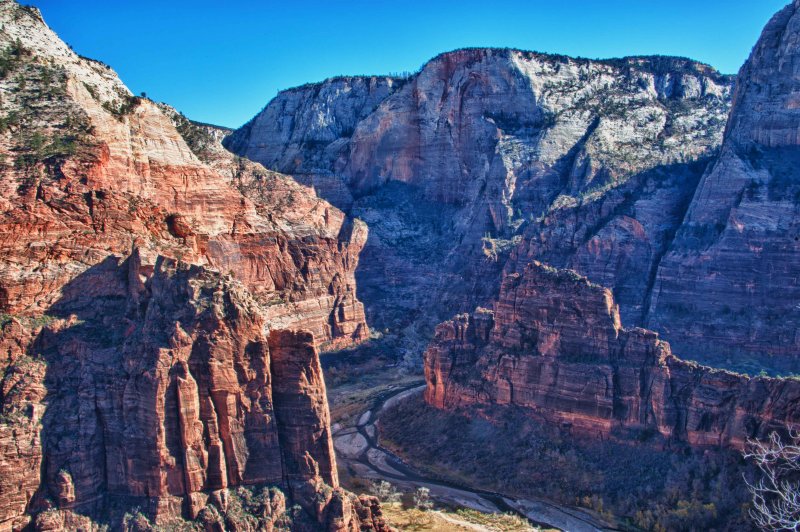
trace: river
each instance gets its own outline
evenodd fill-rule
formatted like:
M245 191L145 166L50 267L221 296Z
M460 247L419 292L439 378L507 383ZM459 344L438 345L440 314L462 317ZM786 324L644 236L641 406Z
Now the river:
M485 512L513 512L523 516L538 525L573 532L587 532L619 530L592 513L582 509L563 506L540 499L519 499L492 492L428 477L379 444L375 422L383 411L400 401L412 395L422 393L425 387L424 383L417 383L388 391L378 396L369 409L361 413L355 426L348 427L334 426L334 441L338 461L350 469L356 477L374 480L386 480L402 490L412 490L418 487L427 487L433 500L443 503L470 508Z

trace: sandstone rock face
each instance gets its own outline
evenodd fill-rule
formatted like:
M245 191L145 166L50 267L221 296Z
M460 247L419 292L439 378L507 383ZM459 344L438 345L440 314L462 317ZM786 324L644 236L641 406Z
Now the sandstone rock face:
M462 50L437 56L409 79L392 81L390 90L375 90L375 79L347 78L282 93L251 122L225 140L230 148L278 170L306 175L313 172L321 192L325 181L337 192L322 192L371 227L357 276L370 318L379 328L400 329L412 322L430 321L492 301L504 273L522 272L531 259L574 270L611 289L626 323L656 330L682 352L701 361L758 374L763 367L775 373L800 372L800 315L797 268L800 240L797 130L796 48L797 2L792 2L769 23L738 78L730 120L723 135L733 80L691 61L660 57L589 61L510 50L484 49Z
M46 368L44 361L39 357L29 357L27 348L32 340L32 333L16 319L4 323L0 337L0 401L2 407L0 414L0 479L0 529L9 530L14 526L21 526L28 521L23 516L26 507L38 488L42 461L41 422L44 409L42 403L47 393L43 384Z
M283 322L313 331L318 341L345 344L367 337L362 305L356 300L353 273L366 235L363 227L346 220L344 214L288 178L234 158L212 143L204 154L208 164L198 159L178 130L172 116L151 101L133 98L108 67L78 57L32 13L7 0L0 5L6 26L3 47L17 60L4 82L8 97L3 106L17 117L2 136L2 152L16 163L4 166L1 238L6 259L0 266L0 302L7 313L42 312L59 297L59 289L74 276L111 253L128 254L133 244L155 253L164 253L236 274ZM42 90L41 76L50 77L50 85ZM18 38L23 50L11 53Z
M669 161L686 160L705 152L719 140L719 133L708 125L724 114L729 81L706 66L675 59L641 58L591 62L510 50L477 49L447 53L432 60L396 95L391 97L355 129L347 173L355 189L363 192L392 178L424 188L428 198L455 204L475 203L477 197L487 204L479 214L490 217L492 233L502 233L517 218L514 209L524 207L527 212L546 207L553 198L533 194L532 188L544 188L550 193L580 191L607 184L635 171ZM686 117L664 105L671 99L688 102ZM553 167L569 158L569 169L560 175ZM681 143L686 151L679 155L671 145ZM612 153L625 145L625 155ZM685 143L686 137L696 138L696 143ZM700 103L707 97L716 104Z
M330 491L338 486L325 390L312 333L273 330L267 338L264 331L268 326L258 304L242 284L201 267L163 258L148 267L136 252L124 261L108 260L77 277L53 310L64 317L42 330L33 347L48 365L45 379L47 408L40 428L44 449L43 479L31 508L34 512L50 504L82 514L97 515L109 504L134 501L158 522L184 514L194 519L217 491L240 485L285 485L293 499L325 522L333 518L360 524L356 511L348 506L346 516L330 504ZM85 294L89 286L103 286L103 293ZM317 493L328 493L321 504ZM150 269L153 275L141 282Z
M285 464L287 470L286 477L291 485L301 486L310 479L320 479L332 487L338 485L325 385L318 357L314 349L313 336L306 332L273 331L270 336L272 360L271 366L275 379L274 389L277 421L281 430L283 445L294 452L287 453ZM311 494L315 493L317 486L312 486Z
M610 291L592 283L570 270L557 270L533 261L523 272L506 276L493 311L480 308L471 315L461 315L440 325L425 356L426 402L441 409L467 405L515 405L577 434L592 437L630 439L658 433L666 440L701 446L743 446L747 438L762 437L774 430L783 430L800 420L800 384L797 380L748 377L687 362L672 355L668 344L650 330L622 328L617 306Z
M157 522L211 512L208 501L223 509L228 487L272 485L282 488L321 525L337 530L384 527L377 502L358 499L338 488L324 387L317 354L319 346L349 345L368 336L362 304L356 299L354 273L367 229L289 178L224 152L212 130L190 123L165 106L132 96L108 66L76 56L44 23L38 11L4 0L0 2L0 50L4 67L0 73L2 99L0 213L0 312L0 530L17 530L29 525L44 530L88 528L94 520L138 507ZM278 520L278 504L269 519Z
M282 457L272 398L269 348L262 315L244 287L201 268L159 258L151 277L141 282L147 268L137 252L123 262L109 260L78 277L55 309L60 315L75 316L74 324L45 328L34 347L48 361L48 404L42 431L46 452L42 496L51 498L65 471L69 474L74 492L73 503L64 507L98 504L108 495L138 496L149 503L156 518L180 514L183 497L251 482L279 484L283 478ZM206 501L189 496L190 512L196 515ZM87 286L103 285L103 293L85 294Z
M796 74L800 60L800 50L795 39L800 25L800 3L795 1L773 17L739 74L733 105L720 155L702 179L687 214L667 254L660 263L646 324L664 333L681 352L697 354L703 360L727 363L743 360L797 372L800 349L800 276L800 173L798 169L800 114L797 95L800 87Z
M651 291L659 265L683 219L709 157L691 163L664 166L642 173L624 184L603 194L593 194L577 202L558 206L526 227L523 237L510 254L504 266L505 273L522 272L530 261L537 260L559 268L572 269L596 282L611 289L618 304L624 322L640 327L647 319Z
M380 103L402 86L404 80L390 77L341 77L327 80L319 84L311 84L281 92L267 107L252 120L224 140L225 146L232 151L275 170L291 174L301 182L318 190L325 197L341 208L349 208L353 200L351 191L341 177L341 171L349 157L349 140L359 122L375 110Z
M570 216L572 238L563 266L589 264L624 289L624 304L640 316L646 303L641 291L652 279L658 260L680 221L709 156L720 144L733 80L706 66L686 60L659 57L590 61L511 50L475 49L446 53L428 62L419 73L404 80L383 80L386 89L373 78L339 79L283 92L249 123L225 139L226 147L275 169L301 177L313 174L315 186L325 197L366 222L371 229L356 276L374 326L397 328L414 319L432 319L495 297L507 255L523 238L542 231L541 220L557 212L576 212L570 207L593 204L613 194L591 223ZM624 214L643 226L611 215L631 205L634 197L642 200L636 211ZM551 251L533 243L524 253L548 259ZM630 263L635 272L614 273L614 262ZM665 207L650 207L660 201L672 202ZM601 243L587 244L595 236Z

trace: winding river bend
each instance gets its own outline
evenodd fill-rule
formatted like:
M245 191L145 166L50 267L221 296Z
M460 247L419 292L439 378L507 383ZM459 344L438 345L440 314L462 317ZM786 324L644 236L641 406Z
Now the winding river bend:
M554 504L540 499L517 499L493 492L431 478L420 472L378 443L375 423L383 411L405 398L421 393L426 388L422 381L386 392L377 397L370 408L361 414L355 427L344 427L334 426L334 441L338 461L350 469L355 476L376 480L385 480L403 489L428 488L432 498L443 503L472 508L483 512L514 512L527 518L535 524L572 532L587 532L619 530L588 511Z

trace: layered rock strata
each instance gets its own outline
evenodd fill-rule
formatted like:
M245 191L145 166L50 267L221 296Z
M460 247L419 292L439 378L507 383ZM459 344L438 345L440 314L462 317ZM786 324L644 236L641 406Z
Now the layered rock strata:
M224 140L231 149L281 171L312 176L319 188L372 227L357 276L377 326L394 328L493 300L503 273L522 272L531 259L574 270L612 289L626 323L656 330L680 350L702 361L751 372L799 372L798 244L797 118L795 85L797 2L792 2L771 20L738 77L730 121L723 135L734 81L703 65L677 58L644 57L591 61L512 50L474 49L441 54L408 79L339 78L282 93L253 120ZM439 306L417 295L435 293Z
M533 261L522 272L506 276L494 310L479 309L470 315L461 315L436 327L436 336L425 354L426 401L435 407L449 409L463 406L514 405L576 434L590 437L632 439L660 435L666 441L701 446L721 446L742 447L748 438L764 437L774 430L784 431L800 420L800 382L793 379L753 378L684 361L671 354L670 347L654 331L622 328L619 310L610 291L569 270L557 270Z
M315 494L338 487L325 390L312 333L274 330L266 337L267 322L257 303L242 284L201 267L159 257L153 265L143 263L138 251L125 260L108 260L77 277L53 310L60 317L43 329L32 347L45 367L46 409L39 423L44 452L42 483L28 510L35 511L53 506L97 516L111 500L134 501L159 523L178 516L196 517L215 492L240 485L273 485L286 487L291 497L314 515L328 517L327 503L320 506Z
M384 529L378 505L369 498L358 499L338 488L324 387L317 354L319 347L352 345L368 336L363 307L355 295L354 273L367 229L292 179L226 153L211 130L189 122L169 108L132 95L107 65L78 56L45 25L37 9L2 0L0 4L0 173L0 326L0 530L17 530L29 526L45 530L88 528L137 507L160 524L181 517L189 519L225 506L227 490L240 486L278 485L321 526L334 530ZM277 520L286 506L275 499L269 522Z
M290 179L234 157L212 143L201 154L208 162L198 159L169 113L149 100L132 96L109 67L77 56L40 20L38 13L6 0L1 5L4 28L1 38L5 61L3 111L7 114L0 146L5 157L0 234L5 259L0 266L0 304L5 312L16 314L43 312L59 297L60 288L79 273L112 253L129 254L132 245L230 272L246 284L277 320L313 331L319 343L349 343L367 337L362 305L356 300L353 275L366 235L364 225L347 221L343 213Z
M467 310L496 296L509 250L524 244L519 254L578 268L586 265L586 274L615 288L631 322L640 323L657 265L681 220L707 161L720 144L733 80L702 64L679 58L641 57L594 61L505 49L470 49L441 54L408 78L339 78L280 93L257 117L225 139L226 147L276 170L307 177L325 197L367 222L371 230L356 277L375 326L397 329L414 320L439 320L455 309ZM555 229L544 221L557 219L560 235L541 246L535 236Z
M766 366L774 365L783 371L800 371L797 357L800 352L800 261L800 139L800 113L798 104L800 52L796 39L800 26L800 3L795 0L771 19L740 73L721 153L703 177L672 245L659 266L646 323L648 327L662 331L681 352L716 355L704 359L724 363L749 361Z

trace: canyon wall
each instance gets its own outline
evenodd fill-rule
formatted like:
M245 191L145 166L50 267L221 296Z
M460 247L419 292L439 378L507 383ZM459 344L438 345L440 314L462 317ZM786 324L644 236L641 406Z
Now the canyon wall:
M439 408L452 409L462 406L513 405L577 435L638 441L660 436L662 442L687 443L693 445L742 447L748 438L764 437L774 430L783 431L800 420L800 380L746 376L686 362L671 354L670 346L654 332L637 328L624 330L612 292L569 270L558 270L534 261L520 273L507 275L493 311L481 308L440 324L425 356L426 402Z
M595 61L505 49L469 49L441 54L408 78L338 78L280 93L257 117L225 139L225 146L271 168L312 180L322 195L367 223L371 230L356 274L360 293L374 327L396 330L416 321L438 322L456 309L467 310L496 296L503 270L512 271L531 257L579 269L614 288L628 320L642 322L655 269L681 220L707 162L720 144L732 89L732 79L691 60L665 57L639 57Z
M315 83L283 91L253 119L224 140L225 146L232 151L275 170L292 175L299 181L318 190L322 196L341 208L347 209L352 205L353 195L341 173L348 160L350 147L349 140L359 122L375 110L380 103L402 86L403 79L388 77L353 77L332 78L322 83Z
M0 303L4 311L12 314L42 312L59 297L59 288L81 271L103 259L109 253L129 254L133 245L230 272L245 283L276 319L313 331L320 342L347 344L367 337L362 305L356 300L353 274L366 236L365 226L347 220L343 213L291 179L238 159L211 143L198 159L161 105L131 95L109 67L77 56L46 27L37 13L3 1L3 50L9 65L3 79L7 120L0 146L5 156L0 237L7 258L0 266Z
M522 271L532 259L575 271L612 290L625 322L657 331L680 351L704 363L755 373L765 368L775 375L800 371L800 316L797 269L800 240L797 164L796 46L797 2L792 2L771 20L736 80L690 60L666 57L638 57L595 61L504 49L468 49L441 54L408 78L339 78L283 92L252 120L224 140L229 148L277 170L310 176L320 192L371 226L356 278L371 320L380 329L400 330L411 323L436 322L494 299L503 275Z
M172 109L132 95L107 65L78 56L47 27L37 10L0 0L0 154L0 312L0 530L85 528L101 522L117 527L122 514L138 508L159 524L181 517L189 519L227 508L228 487L273 485L287 492L272 496L264 528L286 515L286 504L300 504L310 519L329 530L384 529L377 501L349 494L339 489L318 348L356 344L368 335L362 304L356 299L354 273L368 230L294 180L227 153L211 131L188 121Z
M785 371L800 372L797 356L800 352L800 246L800 154L798 101L800 53L796 38L800 25L800 3L794 1L772 18L740 72L721 153L703 177L674 240L660 264L646 322L647 326L663 332L681 353L696 353L711 362L753 361L754 370L761 366L776 366Z
M181 515L194 518L227 487L246 485L284 485L292 499L325 522L332 491L323 486L338 487L325 390L312 333L274 330L266 337L267 324L259 306L242 284L203 267L160 257L148 266L136 251L125 260L111 257L71 281L63 298L53 307L54 321L42 330L32 346L36 363L45 366L46 409L39 409L43 452L42 482L28 509L33 513L55 507L89 515L100 515L108 504L136 505L160 523ZM10 395L7 415L22 423L38 421L26 415L17 395ZM324 504L315 499L317 492L329 494ZM16 360L9 369L18 372ZM7 327L20 326L15 319Z

